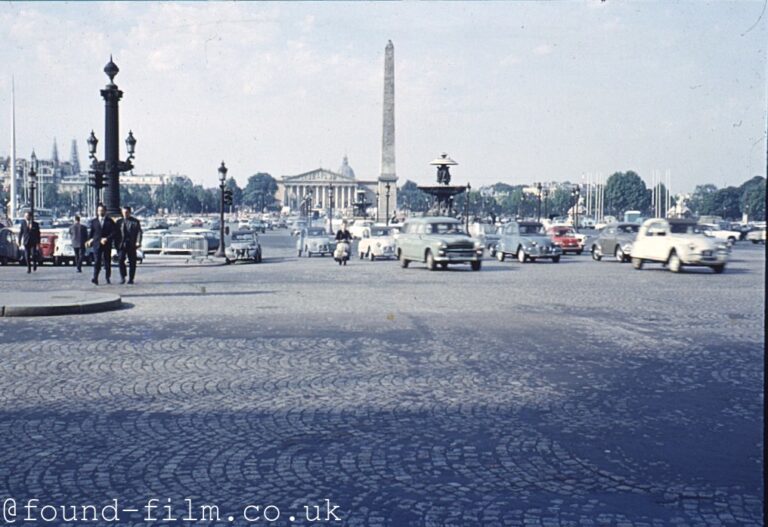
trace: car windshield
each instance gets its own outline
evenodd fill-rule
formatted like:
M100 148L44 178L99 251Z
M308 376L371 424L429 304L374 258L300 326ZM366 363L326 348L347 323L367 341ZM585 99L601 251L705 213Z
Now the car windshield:
M388 236L392 235L392 229L382 228L378 228L374 229L371 229L371 236L374 237Z
M571 236L575 235L573 229L569 228L557 228L552 231L554 235L560 237Z
M638 232L639 230L639 224L635 224L631 225L622 225L617 228L618 233L630 234L634 234Z
M700 224L688 223L670 223L670 232L674 234L704 234L705 230L708 228Z
M521 235L525 235L544 234L545 232L543 225L538 223L536 224L523 224L519 225L519 230Z
M324 228L319 227L321 228L311 228L307 230L307 235L310 236L324 236L325 232Z
M234 233L232 236L232 240L235 241L249 241L253 240L253 235L249 233Z
M460 223L434 223L427 226L427 230L429 233L436 234L465 234L463 227Z

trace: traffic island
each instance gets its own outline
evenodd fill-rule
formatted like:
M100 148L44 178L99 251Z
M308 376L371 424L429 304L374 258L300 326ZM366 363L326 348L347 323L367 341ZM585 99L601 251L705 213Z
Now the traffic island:
M58 316L62 315L95 313L119 309L122 305L121 297L116 294L97 292L67 291L28 292L22 291L14 291L10 292L0 292L0 317Z

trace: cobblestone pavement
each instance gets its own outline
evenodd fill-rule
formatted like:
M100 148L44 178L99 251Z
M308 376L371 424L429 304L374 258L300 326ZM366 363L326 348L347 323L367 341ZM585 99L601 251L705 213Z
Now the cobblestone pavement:
M0 329L0 496L56 505L106 504L119 498L121 507L142 507L149 499L170 500L178 517L186 508L185 500L219 506L221 521L144 521L144 511L121 514L122 525L248 525L241 513L246 505L279 506L281 517L271 525L309 525L301 507L331 501L347 526L673 526L762 525L763 379L765 248L739 244L724 275L696 269L677 275L653 266L637 272L627 264L591 261L588 255L565 257L559 264L486 261L481 273L464 269L430 272L419 265L403 270L394 262L354 260L343 268L326 258L296 259L287 234L263 235L265 263L209 268L147 262L139 268L136 286L104 286L98 290L122 292L127 309L98 315L2 320ZM29 280L21 268L0 267L0 290L90 289L88 272L76 276L70 268L43 268Z

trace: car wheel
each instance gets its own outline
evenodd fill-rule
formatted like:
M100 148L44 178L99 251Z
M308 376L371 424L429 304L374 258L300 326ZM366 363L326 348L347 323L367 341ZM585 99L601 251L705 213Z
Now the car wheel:
M632 265L634 269L638 270L642 269L643 265L643 261L641 258L633 257L632 260Z
M725 268L725 264L720 264L722 265L717 265L712 267L713 270L715 274L720 274L724 272Z
M615 249L615 258L619 263L624 262L625 258L625 255L623 251L620 246L617 245Z
M441 261L440 266L442 270L446 270L448 267L448 263L446 262L442 262Z
M730 245L734 245L736 242L737 241L735 237L730 237L728 238L728 242Z
M297 252L297 257L301 258L300 257L302 256L302 252L303 251L299 250Z
M668 259L667 264L671 272L677 273L681 271L682 267L682 263L679 257L674 250L670 254Z
M488 248L489 256L492 257L496 256L497 252L495 247L490 247Z
M365 255L363 252L359 252L359 259L364 259Z
M603 257L599 254L597 246L593 246L591 250L592 259L596 261L600 261Z
M552 257L552 262L554 263L558 263L560 261L560 257L559 255L557 256Z
M501 251L497 251L496 253L496 257L499 262L504 262L505 260L505 254Z
M581 255L583 253L583 249L580 249L576 251L577 256L578 255Z
M520 263L524 263L527 261L527 257L522 247L518 247L517 252L517 258Z
M752 240L753 245L754 244L758 244L759 243L758 240Z
M7 258L4 256L0 256L0 265L5 266L7 265Z
M400 259L400 263L402 268L407 268L410 262L405 258L401 256Z
M427 251L425 259L427 268L431 271L437 270L436 269L436 263L432 254L431 251Z
M477 271L481 270L482 265L482 261L478 260L476 261L472 261L471 264L471 270L473 271Z
M536 262L536 258L535 257L530 257L529 259L531 263Z
M375 261L375 257L376 258L373 252L369 250L368 257L371 262Z

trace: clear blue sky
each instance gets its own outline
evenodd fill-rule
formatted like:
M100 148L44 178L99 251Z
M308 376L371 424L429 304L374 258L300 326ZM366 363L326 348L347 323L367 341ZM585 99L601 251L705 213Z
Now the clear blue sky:
M121 71L115 82L126 92L122 103L121 136L131 128L138 139L136 172L180 172L211 186L222 158L242 185L252 173L295 174L321 166L337 169L345 152L359 177L373 180L379 172L384 47L389 38L395 43L397 172L400 178L430 183L435 177L428 162L444 150L461 164L453 171L456 182L470 181L475 186L501 181L517 184L543 180L580 180L583 173L634 169L649 182L651 169L671 170L674 190L689 190L700 183L736 184L765 170L767 12L763 0L731 2L608 2L354 3L6 3L0 4L0 115L10 115L11 74L17 79L18 154L27 157L32 148L48 157L55 136L64 157L76 136L85 163L85 140L92 127L103 140L103 104L98 91L107 81L101 70L112 52ZM10 150L10 117L0 120L0 153Z

